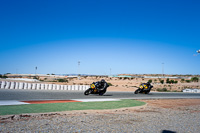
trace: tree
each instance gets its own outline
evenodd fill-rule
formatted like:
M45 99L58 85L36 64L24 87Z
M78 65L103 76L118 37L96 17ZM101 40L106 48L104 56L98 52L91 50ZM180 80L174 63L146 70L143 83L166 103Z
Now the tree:
M195 77L191 78L191 81L194 82L198 82L199 80L199 78L198 77Z
M164 82L164 80L160 80L160 83L163 84Z
M170 84L171 82L170 83L169 78L167 78L166 83Z

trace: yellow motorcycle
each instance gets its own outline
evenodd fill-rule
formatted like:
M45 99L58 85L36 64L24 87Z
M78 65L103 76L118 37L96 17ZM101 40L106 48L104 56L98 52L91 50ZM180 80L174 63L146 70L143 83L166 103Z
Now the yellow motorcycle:
M98 86L98 83L93 83L89 86L91 87L85 91L84 94L84 95L95 94L103 95L106 91L108 89L102 90L100 91L97 86Z
M149 93L153 87L150 83L146 82L148 83L142 83L139 87L135 92L135 94L136 94L140 93L149 94Z

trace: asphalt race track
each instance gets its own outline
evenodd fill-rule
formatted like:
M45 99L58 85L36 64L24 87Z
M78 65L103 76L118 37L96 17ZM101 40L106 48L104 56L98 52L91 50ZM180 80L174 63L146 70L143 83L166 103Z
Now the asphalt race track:
M56 100L79 99L100 99L104 98L109 99L109 98L114 99L170 99L179 99L200 98L200 93L192 93L172 92L151 92L148 94L134 94L134 92L106 92L103 96L95 95L90 95L86 96L82 93L84 93L84 91L55 91L35 90L16 90L0 89L0 100Z

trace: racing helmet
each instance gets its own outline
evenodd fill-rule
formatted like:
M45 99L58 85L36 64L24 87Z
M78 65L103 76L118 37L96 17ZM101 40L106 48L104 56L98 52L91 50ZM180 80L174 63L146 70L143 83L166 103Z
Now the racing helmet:
M105 83L105 80L103 79L99 82L104 83Z

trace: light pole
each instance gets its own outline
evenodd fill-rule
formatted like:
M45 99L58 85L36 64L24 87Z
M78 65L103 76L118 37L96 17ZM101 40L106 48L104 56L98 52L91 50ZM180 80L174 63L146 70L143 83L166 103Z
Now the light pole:
M78 79L80 79L80 61L78 61Z
M35 83L37 78L36 76L37 67L37 65L35 68Z
M164 78L164 63L162 63L162 74Z

